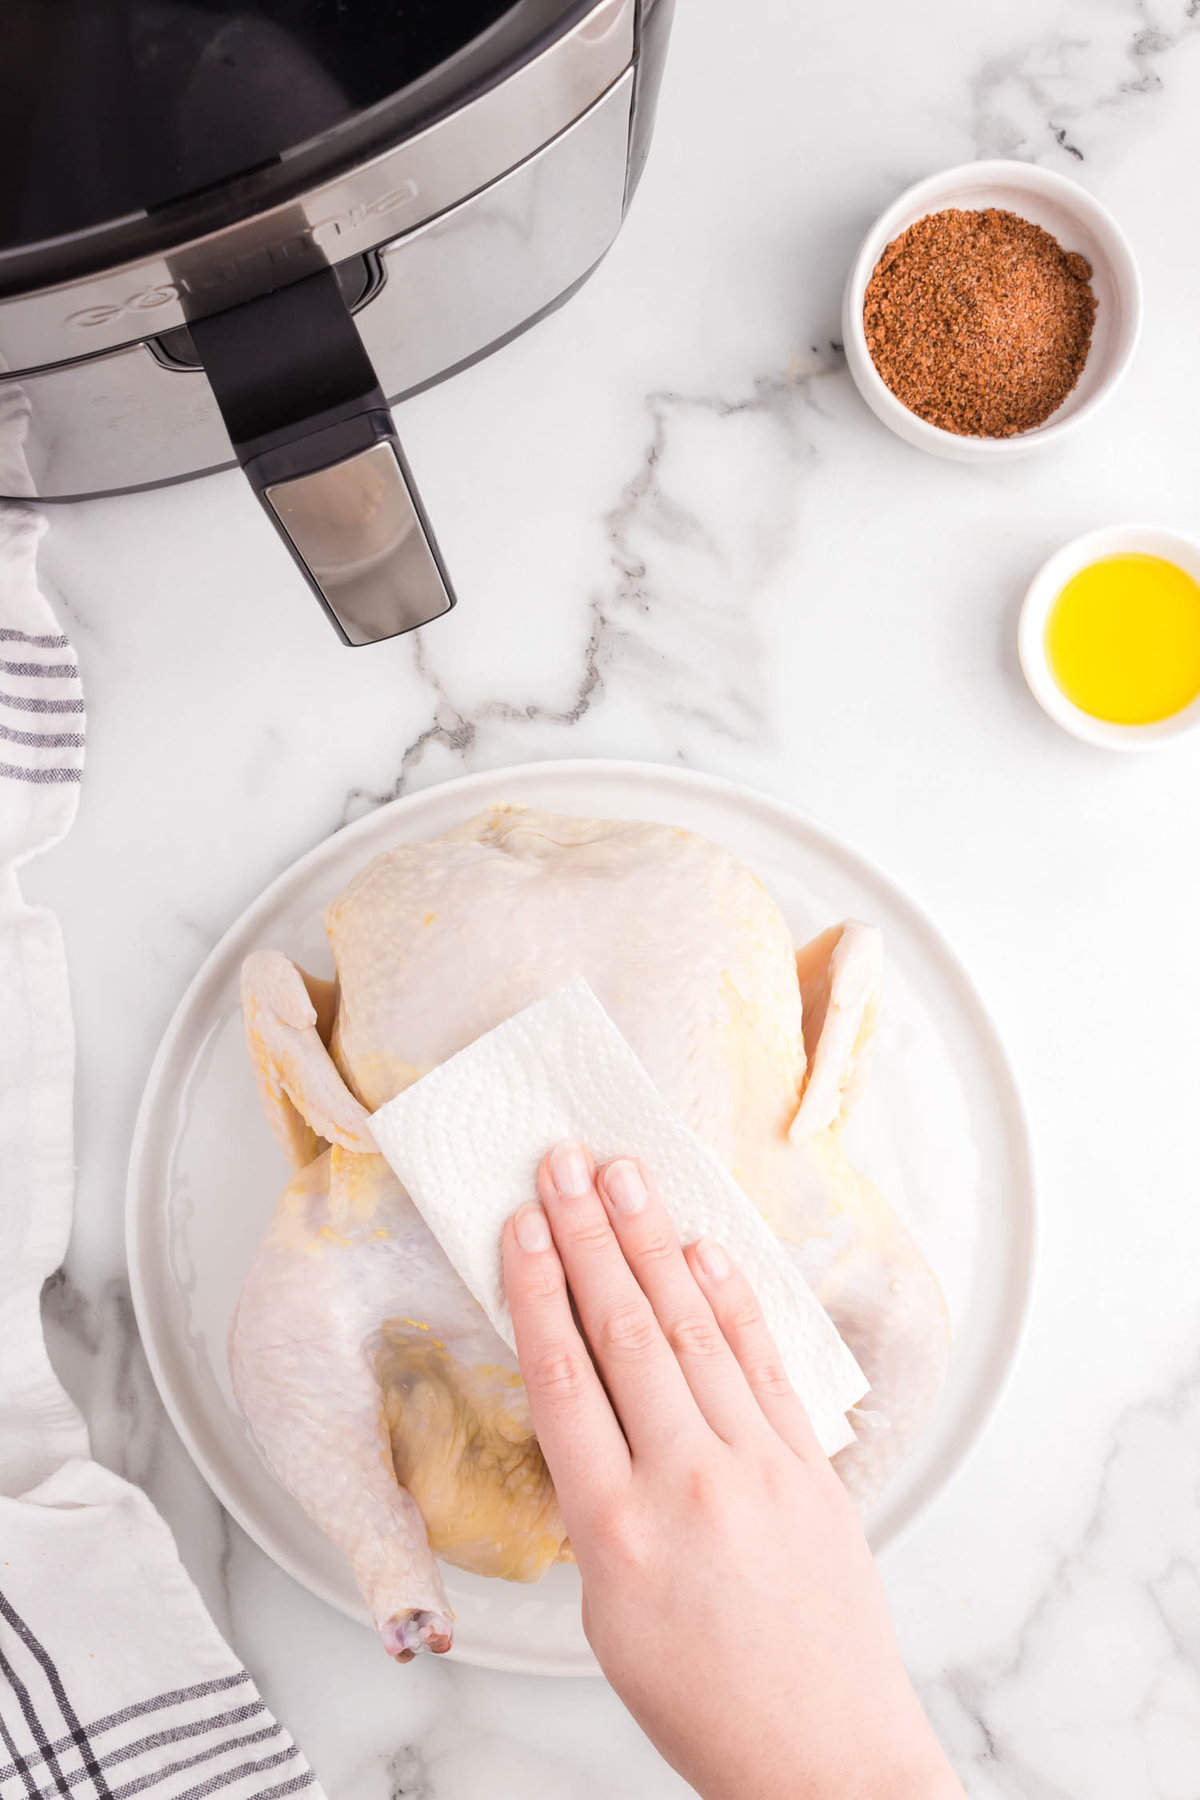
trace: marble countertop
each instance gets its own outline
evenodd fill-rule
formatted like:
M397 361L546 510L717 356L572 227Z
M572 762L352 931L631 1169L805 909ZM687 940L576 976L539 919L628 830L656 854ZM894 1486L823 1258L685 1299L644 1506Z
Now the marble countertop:
M598 273L565 309L476 369L400 408L399 425L459 588L458 611L419 636L371 650L341 650L236 476L53 511L42 574L79 651L90 702L88 767L78 825L26 883L65 923L78 1026L78 1211L66 1272L47 1297L55 1355L90 1419L98 1456L150 1489L220 1624L339 1800L609 1800L683 1793L603 1685L517 1678L428 1662L395 1669L368 1635L295 1587L222 1515L163 1418L132 1324L121 1242L124 1171L137 1100L156 1041L193 970L236 914L300 852L387 797L467 771L539 757L610 755L685 763L780 794L881 862L934 914L983 988L1022 1079L1038 1148L1042 1223L1036 1303L1026 1348L998 1413L956 1481L883 1561L906 1652L925 1701L975 1800L1193 1800L1200 1791L1200 1230L1198 741L1127 759L1078 746L1044 720L1021 684L1013 641L1025 581L1050 549L1080 530L1129 517L1199 527L1195 212L1200 26L1195 0L1016 0L965 8L953 0L816 8L762 1L685 0L676 28L650 167L624 233ZM904 184L939 167L986 154L1028 157L1078 177L1125 222L1146 276L1146 336L1129 379L1098 419L1055 454L985 471L926 459L881 430L852 389L837 342L840 283L864 226Z

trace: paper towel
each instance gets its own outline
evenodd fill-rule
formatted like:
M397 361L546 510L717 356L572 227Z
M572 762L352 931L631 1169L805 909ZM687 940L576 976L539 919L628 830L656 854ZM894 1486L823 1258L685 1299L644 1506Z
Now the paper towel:
M602 1162L618 1154L638 1157L651 1172L683 1243L709 1234L728 1249L754 1288L785 1365L827 1455L854 1441L845 1412L863 1397L869 1384L783 1246L724 1167L662 1099L647 1072L582 977L507 1020L384 1105L370 1120L374 1138L463 1280L505 1342L516 1348L502 1280L501 1237L507 1216L535 1195L535 1171L546 1150L564 1138L581 1142Z

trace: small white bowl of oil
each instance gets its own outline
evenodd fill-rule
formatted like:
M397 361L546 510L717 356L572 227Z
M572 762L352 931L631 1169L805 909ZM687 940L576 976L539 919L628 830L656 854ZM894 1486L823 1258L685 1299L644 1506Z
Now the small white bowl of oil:
M1023 603L1018 634L1020 664L1032 693L1049 717L1076 737L1099 747L1127 751L1153 748L1200 727L1200 539L1159 527L1131 525L1101 529L1073 540L1049 558L1034 577Z

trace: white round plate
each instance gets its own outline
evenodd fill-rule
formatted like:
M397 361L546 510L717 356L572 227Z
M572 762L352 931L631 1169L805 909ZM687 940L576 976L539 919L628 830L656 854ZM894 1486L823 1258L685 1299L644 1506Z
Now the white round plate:
M946 1291L955 1333L949 1378L934 1423L868 1523L873 1546L880 1549L932 1499L961 1461L994 1404L1017 1349L1026 1311L1033 1260L1034 1206L1030 1148L1019 1097L1000 1042L969 980L931 922L878 870L784 805L702 774L635 763L582 761L537 764L465 778L402 798L344 829L297 862L231 927L193 981L168 1028L150 1073L134 1137L128 1193L127 1245L135 1309L150 1365L167 1409L202 1473L229 1512L276 1563L328 1603L365 1623L368 1619L345 1563L261 1463L232 1398L226 1358L227 1333L236 1298L287 1172L263 1117L243 1045L238 996L240 962L254 948L277 946L315 972L333 972L321 921L324 907L373 855L401 841L433 838L494 802L519 802L560 812L667 822L719 840L754 869L781 905L798 943L830 922L853 915L883 928L887 972L874 1066L846 1139L851 1155L904 1215ZM532 1588L445 1570L457 1622L454 1656L477 1665L542 1674L596 1673L580 1624L578 1574L561 1566Z

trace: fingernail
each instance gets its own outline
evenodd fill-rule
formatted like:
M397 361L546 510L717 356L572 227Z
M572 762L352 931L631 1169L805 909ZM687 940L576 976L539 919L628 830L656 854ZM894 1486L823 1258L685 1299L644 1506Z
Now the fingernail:
M514 1229L517 1242L525 1252L538 1253L548 1250L551 1244L551 1235L548 1222L542 1208L535 1204L528 1204L517 1212L514 1219Z
M558 1195L565 1199L579 1198L588 1193L592 1185L591 1171L585 1154L579 1146L571 1143L561 1143L553 1149L549 1158L549 1171L553 1185Z
M712 1239L703 1238L696 1244L696 1255L705 1274L713 1281L723 1281L729 1277L732 1267L729 1259L723 1248Z
M605 1169L603 1177L605 1191L615 1210L623 1215L631 1216L640 1212L646 1204L648 1197L647 1187L639 1169L634 1162L625 1159L614 1162Z

